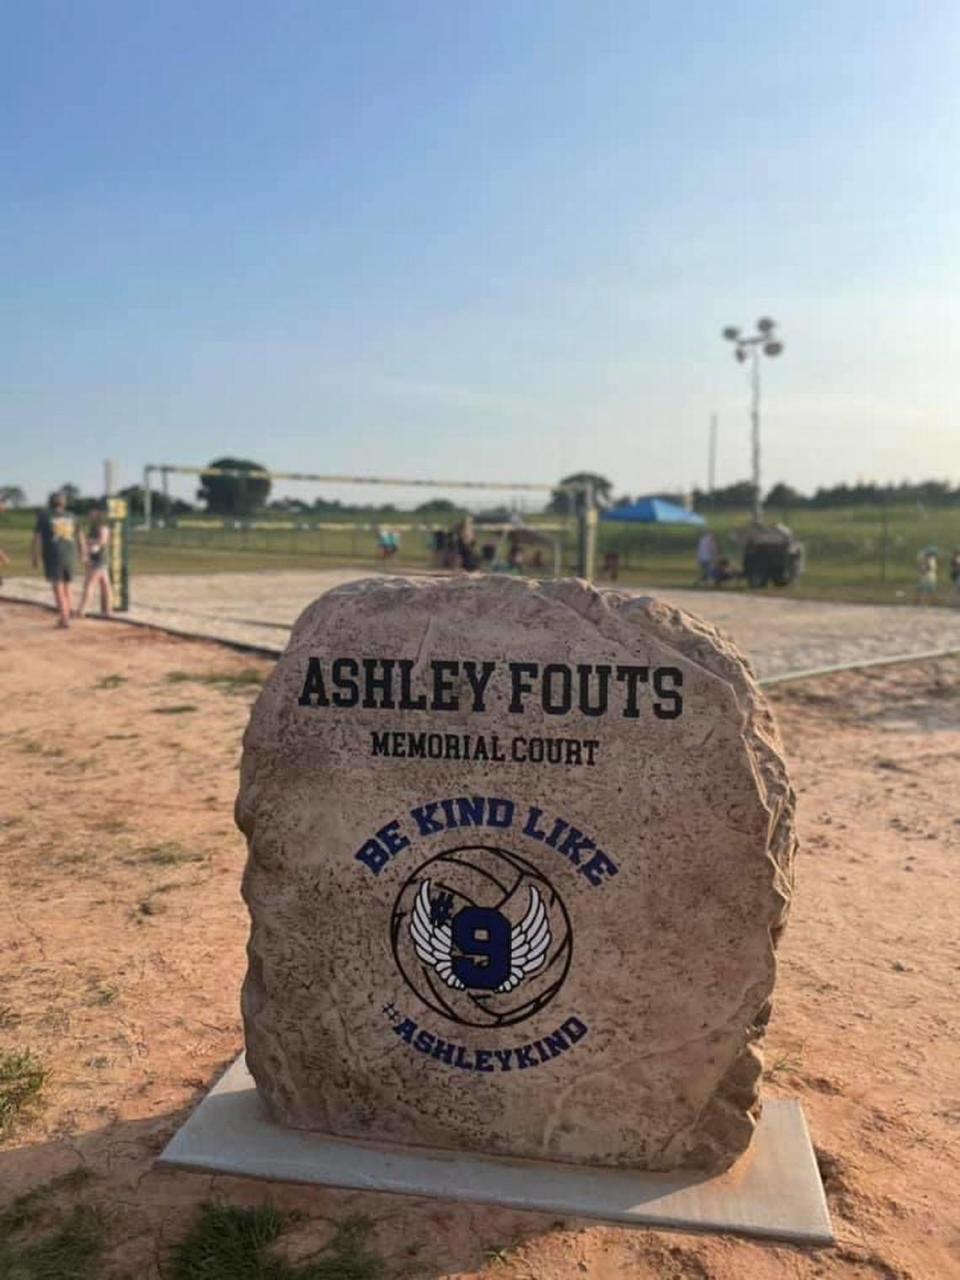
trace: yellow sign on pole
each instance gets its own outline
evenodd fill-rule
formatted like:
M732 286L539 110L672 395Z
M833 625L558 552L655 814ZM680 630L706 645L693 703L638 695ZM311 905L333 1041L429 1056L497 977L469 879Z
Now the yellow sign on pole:
M128 504L125 498L107 498L107 511L111 535L109 545L109 567L116 609L121 612L128 611L130 603L129 577Z

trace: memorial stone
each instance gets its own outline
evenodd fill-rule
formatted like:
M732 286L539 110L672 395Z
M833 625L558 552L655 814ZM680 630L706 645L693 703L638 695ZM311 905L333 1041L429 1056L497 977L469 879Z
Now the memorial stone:
M272 1117L281 1124L347 1138L638 1169L725 1168L747 1148L759 1114L760 1051L775 978L775 949L790 899L794 845L792 796L771 714L745 662L713 628L650 599L591 589L584 582L467 577L365 580L332 590L304 611L252 714L245 741L237 820L250 842L243 891L253 919L243 1003L248 1065Z

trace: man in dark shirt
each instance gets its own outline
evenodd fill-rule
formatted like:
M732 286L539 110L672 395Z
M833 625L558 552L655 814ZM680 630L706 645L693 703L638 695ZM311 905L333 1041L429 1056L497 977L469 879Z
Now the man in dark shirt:
M71 584L76 565L78 546L81 561L85 561L86 553L84 539L75 516L67 510L63 493L55 493L50 496L49 510L39 512L35 526L32 553L33 564L36 569L42 559L45 577L50 582L59 616L57 626L69 627L72 610Z

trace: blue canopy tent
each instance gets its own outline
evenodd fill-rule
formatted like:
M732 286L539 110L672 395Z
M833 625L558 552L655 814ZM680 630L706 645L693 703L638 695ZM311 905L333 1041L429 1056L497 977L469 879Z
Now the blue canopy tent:
M606 521L703 526L706 522L703 516L687 510L676 504L660 498L647 497L627 506L615 507L604 511L601 518Z

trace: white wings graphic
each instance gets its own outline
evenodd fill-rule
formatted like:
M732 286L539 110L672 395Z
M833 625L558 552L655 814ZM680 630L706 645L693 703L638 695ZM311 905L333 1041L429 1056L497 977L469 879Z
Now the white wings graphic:
M543 966L551 941L547 911L537 889L531 884L529 906L520 924L513 925L511 933L511 959L509 976L495 989L496 993L507 993L513 990L527 977L535 973ZM453 970L451 926L447 924L437 925L431 918L430 880L421 883L410 918L410 932L417 954L421 961L434 967L441 978L453 989L464 990L466 986Z
M463 990L465 985L452 970L452 942L451 929L448 924L438 925L431 920L431 904L429 895L430 881L426 880L421 884L411 916L410 931L418 957L425 963L432 965L443 980L454 989Z

